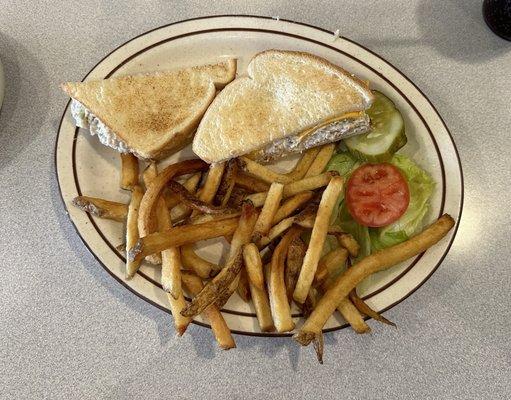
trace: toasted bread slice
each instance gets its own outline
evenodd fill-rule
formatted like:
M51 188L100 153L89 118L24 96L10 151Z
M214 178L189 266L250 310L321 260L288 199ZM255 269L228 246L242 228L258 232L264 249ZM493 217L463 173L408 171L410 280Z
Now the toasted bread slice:
M366 110L372 102L373 96L366 83L326 60L308 53L276 50L270 50L257 54L249 63L247 71L248 76L238 78L226 86L209 107L198 128L193 143L193 151L206 162L217 162L265 148L271 143L295 136L326 121L334 119L338 121L343 115Z
M100 139L103 143L124 152L129 151L141 158L150 159L159 159L185 146L191 139L200 119L215 96L217 89L221 88L234 79L236 71L236 60L230 59L220 63L165 72L117 77L102 80L62 84L62 89L71 97L85 108L96 126L102 123L103 130Z

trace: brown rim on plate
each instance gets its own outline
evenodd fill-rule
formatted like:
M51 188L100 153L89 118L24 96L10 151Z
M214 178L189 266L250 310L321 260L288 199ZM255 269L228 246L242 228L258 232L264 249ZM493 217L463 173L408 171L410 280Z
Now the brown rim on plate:
M126 58L108 73L105 77L109 77L117 70L132 59L146 51L157 46L183 37L221 31L251 31L282 35L311 42L342 54L353 59L376 74L384 80L405 99L422 121L428 132L433 143L440 162L442 177L442 197L440 209L440 215L444 209L446 185L444 165L439 150L438 145L425 119L404 93L386 77L358 58L339 49L319 41L292 33L259 28L217 28L212 29L188 32L184 34L173 36L147 46ZM463 177L459 155L449 130L430 101L405 75L391 64L378 55L355 42L343 37L342 39L354 44L367 51L385 63L396 71L419 91L435 112L444 126L451 139L456 155L460 171L461 183L461 194L459 215L457 223L450 241L439 261L425 279L404 296L381 311L386 311L405 299L419 288L435 271L441 263L449 250L456 235L463 206ZM181 21L162 26L139 35L122 44L108 54L89 71L83 80L104 60L117 50L132 41L151 32L177 24L195 20L224 17L232 17L270 19L270 17L263 17L244 15L239 16L233 15L221 15L204 17ZM112 276L131 291L148 302L169 313L171 312L133 289L111 271L92 250L80 233L73 220L72 222L74 227L82 241L93 255ZM419 260L424 253L415 258L406 269L391 281L366 296L365 299L372 297L391 286L407 274ZM96 231L108 246L123 262L124 258L108 240L90 215L87 216ZM57 167L57 147L61 125L71 102L68 103L60 121L55 147L55 165L60 194L66 208L59 179ZM264 336L269 337L290 336L290 333L280 334L270 334L255 332L249 332L233 330L234 333L252 336ZM76 143L74 140L72 157L73 171L77 193L81 193L76 170L75 155ZM223 309L222 312L248 317L255 317L256 314ZM310 27L330 34L334 34L327 30L310 25L282 19L282 21ZM161 288L160 284L140 271L139 273L144 279ZM342 329L348 325L345 324L341 326L325 329L326 332ZM209 327L209 325L198 321L192 321L196 324ZM79 130L75 128L75 139Z

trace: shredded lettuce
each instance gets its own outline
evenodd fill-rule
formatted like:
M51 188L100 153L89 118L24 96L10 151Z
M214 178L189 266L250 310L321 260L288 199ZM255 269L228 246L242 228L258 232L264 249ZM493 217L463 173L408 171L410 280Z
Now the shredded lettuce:
M409 158L400 154L395 154L390 162L401 170L407 181L410 193L410 202L407 211L395 222L387 226L380 228L371 228L370 233L372 249L377 250L384 248L403 242L416 233L422 228L422 224L424 217L429 209L429 200L433 192L435 184L429 174L423 170Z

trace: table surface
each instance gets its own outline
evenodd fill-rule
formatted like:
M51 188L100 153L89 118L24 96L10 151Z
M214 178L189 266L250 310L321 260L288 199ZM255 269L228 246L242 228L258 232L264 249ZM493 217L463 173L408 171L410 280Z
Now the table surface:
M327 1L251 1L182 2L16 1L3 3L0 13L0 54L6 74L6 97L0 115L0 269L0 398L154 398L161 396L176 398L289 398L425 398L502 399L511 397L511 296L509 207L511 174L510 147L511 44L491 34L481 18L481 1ZM234 13L276 16L322 26L365 45L401 69L432 100L452 132L461 155L465 180L465 205L458 235L442 266L418 292L385 314L399 325L396 330L370 322L374 333L358 337L348 329L326 335L326 363L319 367L310 348L302 349L290 340L235 336L239 348L225 353L217 349L209 330L193 325L183 338L176 338L169 315L148 304L117 283L103 270L82 244L65 213L59 194L54 170L53 147L59 120L67 99L57 87L63 80L80 80L106 53L137 34L170 22L204 15Z

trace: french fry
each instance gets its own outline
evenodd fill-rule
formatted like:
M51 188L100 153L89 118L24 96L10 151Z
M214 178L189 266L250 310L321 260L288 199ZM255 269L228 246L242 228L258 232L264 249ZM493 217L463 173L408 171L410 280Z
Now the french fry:
M155 162L151 162L142 173L142 176L145 187L147 188L156 177L158 173L157 171L157 167ZM149 221L147 228L149 230L146 232L153 232L158 230L158 225L159 225L156 212L152 212ZM145 261L154 265L161 265L161 253L157 253L146 256ZM156 203L159 204L159 198ZM140 236L146 236L144 235L140 234Z
M235 178L235 185L246 190L250 191L251 193L264 192L269 189L269 184L259 179L241 172L239 172Z
M344 266L349 255L349 251L342 247L340 247L331 251L323 256L320 260L314 277L313 286L318 287L326 281L330 274L333 270L340 266Z
M234 211L221 206L215 206L208 203L199 199L195 196L186 190L184 186L179 183L175 181L168 181L167 187L180 198L181 202L190 208L194 210L202 213L211 214L223 214Z
M317 155L321 148L319 147L315 147L309 149L305 151L300 159L293 169L293 170L286 174L289 177L293 180L299 180L304 178L309 168L315 159Z
M199 173L193 174L185 180L183 184L187 191L193 194L195 193L198 185L200 181L202 175L199 171ZM163 193L166 205L169 210L175 207L181 202L180 198L176 194L166 190Z
M228 161L223 175L219 186L215 196L217 203L224 207L226 207L231 195L233 189L235 184L235 180L238 173L240 163L237 158Z
M131 247L128 246L128 258L132 261L136 261L141 259L148 255L160 252L171 247L178 247L194 243L198 241L229 235L235 232L238 225L239 218L233 218L224 220L209 222L201 224L178 226L168 230L160 232L156 232L139 239L135 245Z
M345 233L340 233L336 234L337 239L340 245L346 249L351 257L357 257L360 249L360 247L358 243L351 234Z
M288 217L305 204L313 197L314 193L310 191L305 191L295 195L284 202L278 209L272 221L272 226L278 223L283 219Z
M139 238L138 227L137 223L138 219L139 206L143 196L143 189L137 185L132 188L131 200L128 209L126 233L126 247L130 248L135 245L135 244ZM132 278L140 266L141 260L131 260L127 259L126 266L126 278L128 279Z
M248 303L250 301L251 297L248 278L247 275L246 271L242 266L242 268L238 277L237 287L235 289L242 300Z
M212 271L216 272L221 268L217 265L208 261L197 255L192 246L183 246L181 249L181 256L183 264L185 268L192 271L202 279L207 279L211 277Z
M225 163L217 163L210 166L204 185L199 191L198 196L198 200L204 204L210 204L214 198L222 177L223 172L225 168ZM192 212L192 209L187 205L181 204L171 211L171 217L176 219L176 221L186 218L191 215L193 217L198 215L196 211ZM191 244L183 247L181 251L185 251L189 256L191 251L192 253Z
M242 267L242 260L241 249L227 263L225 267L210 281L206 284L202 290L194 297L189 305L185 309L181 311L181 315L189 317L193 317L201 313L209 306L216 302L221 295L226 291L229 290L229 286L238 275Z
M304 242L299 238L295 238L291 243L288 249L287 257L286 262L286 267L284 277L285 284L288 301L291 305L293 298L292 298L297 279L302 265L306 250L306 246Z
M249 202L244 202L242 206L242 213L239 219L239 223L237 228L233 235L227 259L231 260L240 250L241 252L244 245L250 242L253 232L255 224L258 218L258 213L254 206ZM236 277L226 292L222 294L217 302L217 306L222 307L227 301L237 288L239 283L239 277ZM244 295L242 292L240 296Z
M333 171L328 171L328 172L315 176L307 178L284 185L283 192L283 198L288 198L297 194L301 192L314 190L328 185L332 177L339 175ZM264 203L268 192L259 192L247 196L246 199L252 201L255 207L261 207Z
M122 203L86 196L78 196L73 199L72 204L78 208L97 217L102 218L109 219L120 222L125 222L128 214L128 205Z
M277 173L266 167L246 157L240 157L242 163L242 167L245 172L258 178L270 184L276 182L285 184L294 181L289 177L285 175Z
M211 307L206 308L203 312L205 318L210 324L216 340L220 348L226 350L237 347L231 333L219 309L214 305L209 306ZM194 275L185 272L182 276L183 283L186 289L192 296L196 296L203 288L203 284L200 278Z
M169 293L175 300L182 296L181 279L181 274L182 264L180 251L178 247L172 247L161 252L161 282L163 290ZM157 217L159 229L161 231L171 229L172 223L164 200L161 196L157 204Z
M258 290L264 290L264 280L262 268L262 262L260 256L259 251L257 247L254 243L250 243L243 246L243 255L244 263L250 283L254 285Z
M211 164L203 187L199 190L198 197L201 201L208 203L212 203L212 202L219 187L226 164L225 162L219 163Z
M230 219L235 217L239 217L241 215L241 211L232 211L228 209L225 214L204 214L195 216L190 218L188 222L191 224L197 224L214 221L218 221L226 219Z
M140 206L138 226L140 235L145 236L153 231L150 230L151 217L161 192L168 182L177 176L188 174L193 172L205 170L208 166L206 163L201 160L196 159L179 162L171 165L167 167L157 175L148 187L144 195Z
M294 337L296 341L303 345L308 345L317 333L321 331L324 325L342 299L365 278L373 273L381 271L417 255L425 251L445 237L456 223L448 214L444 215L420 233L404 242L376 252L364 258L337 278L321 299L315 309Z
M131 190L134 186L138 184L139 167L138 160L133 154L129 153L120 153L121 163L121 179L120 186L122 189Z
M350 291L349 298L358 311L379 322L396 327L396 324L387 319L377 312L368 306L358 295L355 288Z
M249 280L249 286L251 294L252 301L254 305L259 325L262 332L271 332L275 330L270 306L267 292L266 288L260 289L256 287Z
M309 244L295 289L293 296L294 300L299 303L303 303L309 291L315 275L323 247L324 242L326 238L331 215L334 207L343 188L343 179L338 176L332 179L323 193L316 217Z
M177 299L174 299L170 293L167 293L167 296L174 321L174 325L178 336L182 336L186 330L188 326L191 321L191 317L186 317L181 315L182 310L184 310L187 305L182 293Z
M295 238L299 236L302 231L301 227L293 227L285 234L277 246L272 256L271 262L269 282L269 295L272 314L274 322L277 332L285 332L293 330L295 325L292 319L291 314L290 305L287 298L286 288L284 280L284 275L285 261L289 245Z
M305 175L305 177L309 177L318 175L322 173L326 167L334 152L335 148L335 144L332 143L322 146L316 157L310 166Z
M344 298L338 303L337 309L343 317L347 323L351 326L354 331L359 334L367 333L371 331L371 329L364 320L360 313L357 309L351 302L348 298Z
M254 230L252 237L252 241L256 242L259 241L262 236L266 235L272 226L272 222L282 199L283 185L279 183L272 183L269 190L263 206L255 225Z
M303 314L306 319L315 307L317 303L317 294L315 289L311 289L307 296L306 300L301 308ZM319 363L323 365L324 341L323 332L319 332L313 340L313 346Z
M271 228L267 236L263 236L257 244L260 249L266 246L271 242L283 234L293 225L295 218L293 217L289 217L278 223L278 224Z

